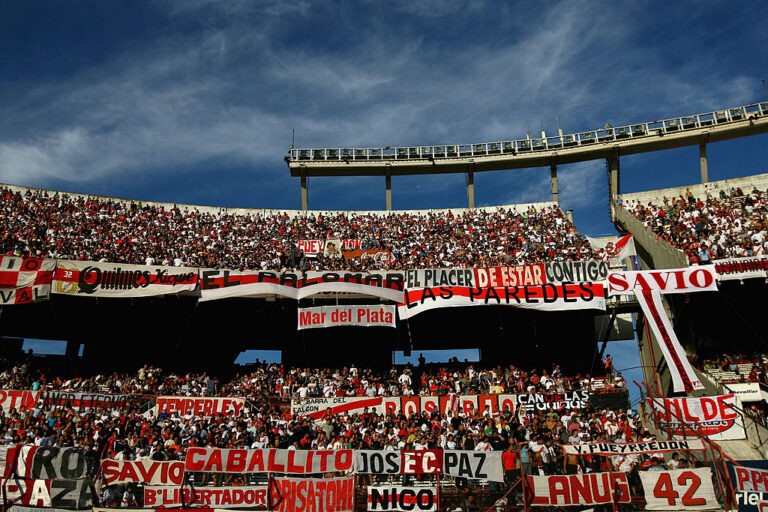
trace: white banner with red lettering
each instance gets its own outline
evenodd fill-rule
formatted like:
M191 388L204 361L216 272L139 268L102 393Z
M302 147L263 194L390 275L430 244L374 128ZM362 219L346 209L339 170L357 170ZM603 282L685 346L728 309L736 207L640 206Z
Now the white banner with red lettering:
M677 439L688 437L698 437L699 433L713 440L725 440L746 439L742 416L734 407L738 405L734 394L727 394L710 397L688 398L647 398L647 402L653 414L658 428L673 435Z
M751 257L722 259L713 261L717 275L719 281L748 279L751 278L758 278L763 279L768 277L768 255L760 255Z
M78 296L123 298L175 294L186 292L195 292L198 284L198 268L153 266L126 264L120 264L67 260L58 260L52 284L52 293Z
M394 305L337 305L335 306L327 306L304 308L298 308L298 330L317 328L348 326L377 327L396 327L396 310Z
M408 512L417 511L433 512L438 510L439 501L438 496L438 491L436 487L419 487L387 486L368 486L367 491L367 511L401 511Z
M156 418L160 413L166 413L172 415L176 413L182 416L187 416L210 417L220 415L227 415L232 412L235 417L239 416L246 403L244 398L236 397L197 397L175 396L158 396L154 407L150 409Z
M0 259L0 305L11 305L26 304L49 299L54 270L56 265L56 260L26 257L3 255Z
M355 508L355 486L354 477L320 479L316 478L274 478L274 484L271 488L272 493L270 506L270 510L277 512L353 512Z
M268 506L268 486L238 486L204 487L193 488L189 487L181 488L173 486L154 486L150 485L144 487L144 506L148 508L165 507L177 507L182 505L190 507L247 508L251 510L266 510Z
M291 414L310 418L316 421L322 421L326 416L344 413L352 414L365 412L366 407L370 412L375 412L379 414L402 414L406 415L438 412L442 415L451 412L455 414L462 413L471 414L477 411L488 411L493 416L507 410L511 413L515 413L518 396L513 394L452 395L438 396L375 397L317 397L302 399L295 399L291 401ZM552 395L562 399L563 395Z
M641 292L656 290L662 294L679 293L690 293L708 291L717 291L716 273L713 265L706 265L675 269L611 272L608 276L608 296L634 294Z
M506 306L548 311L565 311L590 309L605 310L605 287L600 283L547 283L536 286L514 287L497 287L477 288L445 286L433 288L410 288L405 290L403 303L397 306L400 319L406 319L423 312L438 308L473 306Z
M585 506L608 505L615 503L631 503L630 489L626 473L584 473L572 475L528 476L526 481L532 497L530 506Z
M9 390L0 390L0 406L7 416L12 409L16 409L17 412L23 411L29 411L37 406L39 401L42 397L43 391Z
M718 502L712 480L712 470L708 467L703 468L656 471L639 471L646 502L645 510L723 510Z
M683 348L678 339L664 308L661 296L658 290L640 292L635 295L649 325L657 341L669 369L674 391L687 393L705 388L697 376Z
M294 450L270 448L266 449L227 449L204 447L189 447L186 454L185 463L185 470L189 472L242 473L317 474L331 472L347 472L352 470L354 461L353 451L348 449L336 450Z
M295 299L301 299L324 293L341 293L380 298L398 302L402 302L405 273L401 271L384 271L354 272L350 271L330 272L311 271L307 272L247 271L219 269L201 269L200 274L200 301L204 301L237 297L259 297L276 296Z
M753 492L768 493L768 470L738 465L734 464L733 468L736 476L736 483L735 487L737 491L748 492Z
M184 466L184 461L160 461L148 459L138 460L124 460L102 459L101 464L101 472L104 485L122 484L132 482L163 486L181 486L183 482Z

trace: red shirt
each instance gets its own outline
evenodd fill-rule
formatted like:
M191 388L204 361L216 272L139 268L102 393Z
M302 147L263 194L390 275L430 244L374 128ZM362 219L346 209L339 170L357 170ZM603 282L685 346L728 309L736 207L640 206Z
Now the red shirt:
M505 450L502 454L502 460L503 468L505 471L518 469L517 461L518 459L518 453L513 450Z

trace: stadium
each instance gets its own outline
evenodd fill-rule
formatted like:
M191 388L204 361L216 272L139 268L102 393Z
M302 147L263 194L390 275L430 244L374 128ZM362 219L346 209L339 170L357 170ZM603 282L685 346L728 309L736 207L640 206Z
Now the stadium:
M4 499L11 510L89 509L93 507L236 508L275 510L515 510L601 507L605 510L750 510L766 497L766 375L768 276L768 174L710 182L706 147L768 132L768 103L762 102L671 118L546 137L426 146L346 148L290 148L284 160L301 191L300 209L284 211L168 204L3 184L0 332L3 354ZM558 169L574 162L604 160L609 184L606 196L618 236L597 240L582 236L558 202ZM621 159L686 146L699 147L700 182L680 188L621 193ZM308 210L308 178L340 174L385 177L386 211ZM548 202L476 207L474 174L529 167L549 168L552 197ZM392 210L392 176L464 173L468 207L437 210ZM606 359L612 340L636 339L645 383L627 382ZM394 352L478 349L479 360L396 366ZM42 357L21 350L27 338L65 341L65 355ZM234 365L244 350L280 351L280 364ZM641 403L629 403L629 386L642 389Z

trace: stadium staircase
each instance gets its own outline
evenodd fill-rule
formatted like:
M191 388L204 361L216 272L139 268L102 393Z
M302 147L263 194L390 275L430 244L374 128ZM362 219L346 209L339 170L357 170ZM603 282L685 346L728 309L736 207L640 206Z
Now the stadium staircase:
M688 259L684 252L674 247L666 241L658 237L653 231L648 228L628 210L616 202L616 198L612 198L615 224L622 230L633 234L638 255L652 269L683 268L688 266Z

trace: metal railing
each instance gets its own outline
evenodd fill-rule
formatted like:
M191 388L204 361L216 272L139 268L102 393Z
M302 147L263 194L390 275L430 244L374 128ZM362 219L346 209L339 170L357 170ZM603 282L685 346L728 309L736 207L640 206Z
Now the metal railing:
M581 132L548 136L542 130L541 137L466 144L420 146L349 148L290 148L285 160L289 164L295 162L411 161L432 161L456 158L466 158L535 153L574 147L587 146L597 143L628 140L682 132L690 130L754 119L768 115L768 101L704 113L614 127L606 124L603 128Z

